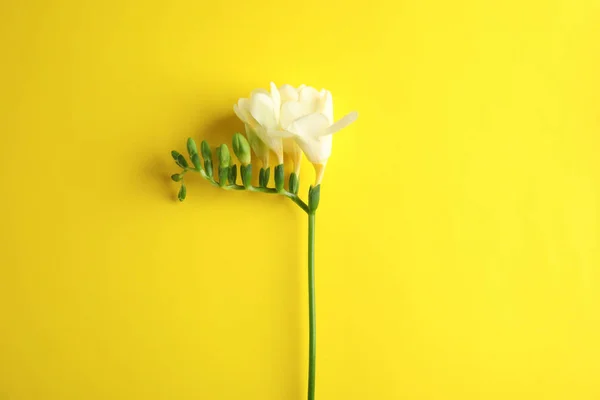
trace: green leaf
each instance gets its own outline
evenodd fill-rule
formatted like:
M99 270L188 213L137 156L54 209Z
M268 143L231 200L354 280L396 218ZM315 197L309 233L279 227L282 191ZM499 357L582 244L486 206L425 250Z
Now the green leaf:
M229 184L233 185L236 184L237 174L237 165L235 164L229 168L229 176L228 178Z
M200 171L202 168L200 156L196 153L191 156L192 163L193 163L196 170Z
M212 161L209 159L205 159L204 166L206 175L211 178L213 177L213 168Z
M289 178L289 191L294 194L298 194L299 184L298 176L294 173L296 172L292 172Z
M201 144L201 149L202 155L205 161L207 160L211 160L212 162L212 155L210 147L207 141L205 139Z
M195 142L192 138L188 138L187 143L187 147L188 153L191 159L196 154L198 154L197 147Z
M183 174L173 174L172 176L171 174L171 179L176 182L178 182L182 180L183 178Z
M182 184L179 191L178 196L179 201L181 201L181 202L185 200L187 192L186 187L184 184Z
M226 144L222 144L219 148L218 155L219 153L219 160L220 166L225 167L225 168L229 167L231 158L229 150L227 145Z
M318 185L314 187L311 186L309 190L308 203L309 212L314 213L318 207L320 199L320 185Z
M264 179L265 175L265 169L263 168L261 168L259 172L259 187L265 187Z
M177 159L176 161L177 165L183 168L188 168L189 165L188 164L184 156L180 154L179 154Z
M276 166L274 171L275 173L275 186L277 190L278 191L279 191L283 190L284 186L284 166L285 165L281 164Z
M174 150L171 151L172 158L176 161L177 161L179 156L180 156L180 153Z

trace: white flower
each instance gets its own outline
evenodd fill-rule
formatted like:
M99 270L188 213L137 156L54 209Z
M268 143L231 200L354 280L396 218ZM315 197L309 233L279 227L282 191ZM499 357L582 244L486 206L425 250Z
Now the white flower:
M290 85L285 85L280 88L282 102L280 116L280 124L281 130L273 131L272 135L279 135L284 138L284 142L288 138L293 138L308 159L314 166L316 174L316 185L321 182L326 164L332 152L332 134L344 128L356 120L359 114L352 112L335 122L333 118L333 103L331 93L323 88L320 92L309 86L301 85L296 91ZM285 96L286 102L282 100ZM282 95L286 91L286 96Z
M314 88L302 85L296 89L289 85L284 85L279 88L271 82L271 92L261 89L253 91L249 99L241 98L234 107L234 111L245 124L249 141L254 151L264 164L268 164L269 150L273 151L277 156L279 165L283 162L283 153L291 157L294 164L294 169L297 175L299 171L302 151L315 168L316 174L316 185L321 182L326 164L331 154L332 148L332 134L340 130L356 120L358 115L355 111L334 122L333 118L333 105L331 93L324 89L319 92Z
M265 168L268 164L269 160L269 151L271 150L276 154L279 164L283 164L283 146L281 137L272 133L280 128L279 121L279 116L281 104L278 89L272 82L271 87L271 93L263 89L259 89L255 90L251 93L250 98L240 98L234 107L234 111L246 126L246 132L250 144L254 152L261 160Z

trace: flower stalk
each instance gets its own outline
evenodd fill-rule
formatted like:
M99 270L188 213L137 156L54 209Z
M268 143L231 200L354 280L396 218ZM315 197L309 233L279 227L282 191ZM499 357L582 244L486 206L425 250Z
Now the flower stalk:
M242 184L238 184L238 166L224 143L216 149L215 165L213 166L212 150L207 142L203 141L199 149L192 137L187 140L187 149L191 164L177 150L170 153L182 172L170 176L172 180L181 184L177 199L183 202L188 194L184 179L188 172L198 173L213 186L226 190L255 192L279 195L289 198L308 215L308 277L309 341L308 400L315 400L316 372L316 311L315 288L315 220L320 198L320 185L332 148L332 135L355 121L358 114L353 111L335 122L333 115L332 93L324 89L320 91L304 85L295 88L289 85L278 87L271 82L270 91L257 89L247 98L241 98L234 107L235 113L245 125L246 137L240 133L233 134L231 147L239 163L239 175ZM310 187L306 203L298 195L300 183L300 165L303 153L315 168L315 185ZM256 164L254 170L258 175L258 186L252 185L253 177L252 151L261 162L261 169ZM273 187L269 187L271 172L268 155L272 152L276 155L277 163L273 170ZM284 165L284 155L293 162L293 170L287 180Z
M309 192L308 217L308 294L309 302L308 306L309 310L309 360L308 383L308 400L315 400L316 370L316 310L315 287L315 223L316 211L320 197L320 186L316 186L315 188L311 188Z

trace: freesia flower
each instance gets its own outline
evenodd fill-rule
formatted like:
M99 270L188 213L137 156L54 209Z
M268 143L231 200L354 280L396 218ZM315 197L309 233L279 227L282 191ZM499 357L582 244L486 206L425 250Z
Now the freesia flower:
M315 168L316 178L315 185L321 184L326 164L332 152L332 134L344 128L356 120L358 116L358 112L351 112L334 123L333 114L333 102L331 93L323 88L320 92L314 88L302 85L297 90L295 95L291 92L292 87L282 87L281 91L286 91L289 95L288 100L282 103L280 114L280 125L282 130L273 132L274 135L279 135L286 140L292 137Z
M268 155L270 149L277 155L279 164L283 163L283 153L289 156L294 164L294 171L298 176L302 151L313 165L316 173L315 186L321 182L326 164L331 154L332 148L332 134L342 129L356 120L359 114L352 112L335 122L333 118L333 103L331 93L323 88L320 92L314 88L302 85L296 89L290 85L284 85L278 88L275 84L271 82L271 92L261 89L253 91L249 99L245 98L240 99L234 107L235 114L245 123L247 136L254 152L262 161L264 165L268 164Z
M315 286L315 222L321 194L320 185L326 165L332 151L332 135L356 120L358 113L351 112L334 123L332 95L325 88L320 91L304 85L297 88L287 85L278 87L271 82L270 91L259 89L252 92L248 98L241 98L233 108L237 116L244 122L247 139L242 133L235 133L232 138L232 149L239 162L239 169L242 186L237 183L238 164L232 163L229 148L224 143L218 149L218 180L213 175L213 159L211 149L207 141L202 141L201 150L203 165L194 138L188 138L187 148L193 167L189 165L184 156L175 150L170 153L176 164L181 168L181 172L171 175L172 180L181 184L178 195L180 202L188 196L184 178L186 174L196 172L213 185L226 190L240 190L284 196L301 208L308 215L308 303L309 307L308 374L308 400L315 400L316 333ZM303 152L316 169L316 184L310 187L306 203L299 195L299 180L298 175ZM252 150L261 160L264 167L260 169L258 186L253 186ZM274 170L274 187L269 187L269 155L271 151L275 153L278 163ZM284 154L294 162L294 172L289 177L288 191L285 186Z

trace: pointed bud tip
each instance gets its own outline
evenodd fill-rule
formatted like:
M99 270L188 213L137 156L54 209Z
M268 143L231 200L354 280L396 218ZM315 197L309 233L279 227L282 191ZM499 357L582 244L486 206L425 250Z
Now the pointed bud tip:
M227 145L225 144L221 144L221 145L218 149L219 160L220 166L225 168L230 166L230 160L231 159L229 149Z
M213 158L212 157L212 153L209 145L207 141L205 140L203 140L201 144L201 149L202 155L205 160Z
M189 137L187 141L187 148L190 158L193 157L194 154L197 154L197 147L195 142L193 138Z
M243 135L239 133L235 133L232 138L232 144L233 150L236 156L242 165L248 165L251 161L251 153L250 146L247 140Z

